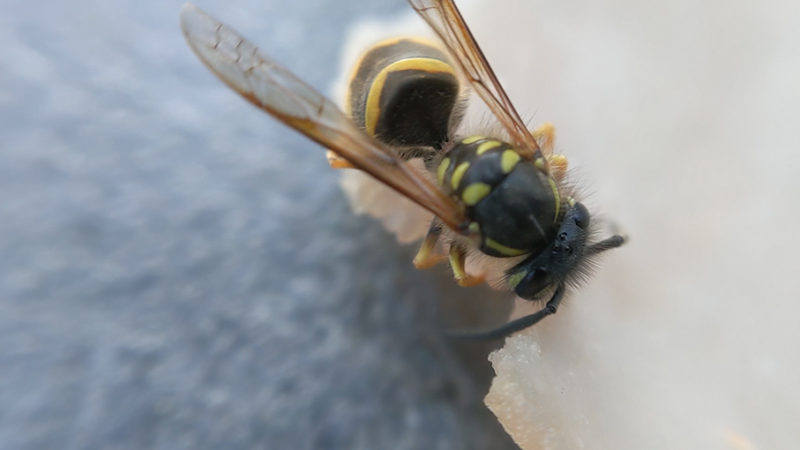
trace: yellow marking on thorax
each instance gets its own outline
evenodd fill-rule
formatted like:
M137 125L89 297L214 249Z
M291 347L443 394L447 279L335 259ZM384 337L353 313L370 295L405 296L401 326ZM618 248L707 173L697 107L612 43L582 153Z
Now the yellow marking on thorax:
M500 142L495 140L491 140L486 142L482 143L477 147L476 152L477 155L480 155L494 148L501 146L503 144Z
M450 159L446 157L442 160L437 169L437 181L440 186L444 184L444 178L446 171L450 164Z
M375 78L369 89L366 103L365 116L365 124L366 130L369 135L374 136L380 114L380 98L385 86L386 80L390 73L406 70L414 70L432 73L445 73L456 77L452 67L443 61L427 57L416 57L403 59L390 64L381 70Z
M504 255L509 256L517 256L522 255L528 253L527 251L523 250L516 249L509 247L503 245L487 237L485 240L485 244L489 247Z
M519 161L520 157L518 153L514 150L508 149L503 152L501 156L501 166L502 172L506 174L510 173Z
M454 190L458 189L458 187L464 174L469 167L471 162L463 162L456 167L452 174L451 179L451 185Z
M555 212L554 221L555 223L558 219L560 211L560 196L557 185L555 181L552 177L548 177L548 181L554 196L555 204Z
M471 136L466 138L461 141L462 144L471 144L480 140L485 139L485 136L476 135L475 136Z
M468 206L473 206L479 202L491 192L491 188L488 184L484 183L477 182L469 185L464 190L462 194L462 199Z
M526 271L521 271L508 276L507 280L508 286L512 289L516 288L517 285L523 280L526 275Z

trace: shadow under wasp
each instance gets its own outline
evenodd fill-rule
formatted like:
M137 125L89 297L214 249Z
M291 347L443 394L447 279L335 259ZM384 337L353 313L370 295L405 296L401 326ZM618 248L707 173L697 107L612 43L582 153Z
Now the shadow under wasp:
M486 281L486 273L467 274L465 262L471 251L485 255L485 270L500 270L503 285L525 300L548 300L542 309L488 331L465 333L463 337L498 338L517 332L556 312L569 284L584 274L590 257L625 243L619 234L591 243L590 213L576 198L566 179L567 158L553 153L554 128L549 123L530 132L512 104L452 0L408 0L413 8L434 30L444 46L414 38L399 38L376 44L363 55L353 73L345 112L303 81L259 51L251 42L189 3L181 11L181 27L189 45L202 62L226 84L256 106L328 149L328 160L333 168L353 168L363 171L435 215L413 264L422 269L448 259L457 282L465 287ZM469 88L478 94L501 127L492 135L457 133ZM409 161L420 158L427 170L420 170Z

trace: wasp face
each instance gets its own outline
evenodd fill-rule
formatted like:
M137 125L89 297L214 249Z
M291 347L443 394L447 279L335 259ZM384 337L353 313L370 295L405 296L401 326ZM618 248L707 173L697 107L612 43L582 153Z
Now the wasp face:
M583 258L586 245L590 216L588 210L580 203L574 203L565 213L556 237L549 244L545 250L530 256L507 272L509 285L521 299L535 300L549 287L562 284L569 274L573 273L575 269Z

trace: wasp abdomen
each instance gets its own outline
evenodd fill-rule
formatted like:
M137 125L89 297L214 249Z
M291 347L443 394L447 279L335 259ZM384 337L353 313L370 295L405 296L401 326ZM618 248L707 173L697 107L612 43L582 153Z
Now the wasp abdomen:
M451 123L459 98L459 84L454 70L445 54L433 45L416 38L404 38L381 42L368 50L357 64L349 85L349 112L354 121L369 134L388 144L396 146L441 148L450 135Z
M462 140L449 151L437 169L437 180L444 190L463 204L472 223L470 227L481 236L480 250L491 256L502 257L517 256L542 250L551 242L558 227L560 197L553 179L526 160L508 143L479 136L474 136Z

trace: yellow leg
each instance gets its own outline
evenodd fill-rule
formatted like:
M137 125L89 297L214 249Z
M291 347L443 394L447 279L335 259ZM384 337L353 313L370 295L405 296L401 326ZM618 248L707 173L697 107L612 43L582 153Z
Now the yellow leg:
M431 225L416 256L413 261L414 266L418 269L427 269L447 259L446 255L435 253L436 245L442 231L441 225L434 221Z
M555 134L555 129L552 123L546 122L533 130L533 136L541 148L544 155L548 156L552 154L554 148Z
M558 181L562 181L566 174L568 166L568 159L563 155L557 155L552 155L549 159L549 164L550 170L554 178Z
M568 163L567 158L563 155L553 154L555 138L555 129L553 123L546 122L532 131L533 136L542 150L543 154L547 160L553 177L558 181L562 181L566 174Z
M457 245L451 245L449 252L449 257L451 266L456 280L460 286L468 287L477 285L485 281L484 275L473 276L466 273L465 266L466 253L464 249Z
M329 165L334 169L355 168L350 162L336 154L335 152L328 150L326 155Z

